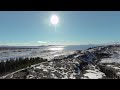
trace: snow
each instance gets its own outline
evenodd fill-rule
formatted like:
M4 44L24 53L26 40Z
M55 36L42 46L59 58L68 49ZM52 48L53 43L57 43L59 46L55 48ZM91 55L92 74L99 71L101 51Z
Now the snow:
M99 62L102 63L111 63L115 62L116 63L120 63L120 51L114 51L117 53L112 53L112 56L109 58L104 58Z
M82 79L101 79L104 75L105 77L105 74L97 69L96 68L94 65L90 64L89 67L89 69L84 71L86 72L82 75L84 76L80 78Z
M87 76L88 78L89 79L99 79L103 77L104 75L105 77L105 74L96 69L97 70L86 70L87 73L84 74L85 79ZM83 77L83 79L84 79L84 78Z
M99 62L102 63L114 63L112 62L120 63L120 58L107 58L103 59Z
M70 61L72 60L65 61L67 60L62 60L64 61L60 60L62 61L57 62L59 61L55 62L56 61L44 62L39 64L35 66L36 67L29 70L34 71L36 72L35 68L36 69L41 69L37 71L38 72L43 74L43 77L48 78L48 77L51 78L58 79L56 78L67 79L74 79L77 77L74 75L77 75L75 72L73 66L75 65L71 66L71 65L75 63L76 63L75 60ZM70 68L67 68L68 64ZM71 63L68 62L72 61L71 62ZM79 76L80 73L78 73ZM35 75L34 73L33 75Z
M113 67L115 65L106 65L109 67Z
M120 69L119 67L112 67L115 69Z
M31 79L35 77L33 75L29 75L28 74L27 79Z
M60 69L64 69L66 68L60 67Z
M62 74L65 76L61 79L68 79L67 74Z
M117 75L120 75L120 72L117 72Z
M48 59L51 62L44 62L37 65L32 65L30 66L35 68L32 68L34 72L36 68L37 69L41 69L37 72L43 73L43 77L48 77L45 75L49 75L52 78L58 79L56 78L67 79L75 79L76 77L76 75L80 75L80 71L77 72L79 73L75 73L74 69L73 68L75 64L79 64L79 60L78 62L77 59L74 59L80 56L82 54L77 54L73 59L56 61L56 63L53 59L53 61L50 59L64 57L68 55L71 55L77 52L75 51L64 51L64 47L58 46L59 47L51 46L53 47L49 47L43 50L38 49L36 50L29 50L28 52L26 51L22 51L22 55L21 52L17 53L16 56L17 58L17 55L21 54L21 57L24 53L25 55L23 56L36 57L40 57ZM84 79L102 79L105 75L105 74L101 72L97 69L96 70L96 66L93 65L89 65L89 69L87 70L85 70L85 72L81 78ZM110 63L115 62L120 63L120 51L115 51L117 52L112 54L111 58L105 58L100 61L100 63L104 63L108 62ZM88 58L87 59L88 61L92 61L93 59L97 59L96 58L93 52L97 49L89 49L91 50L81 51L84 52L86 54ZM120 69L119 67L112 65L108 65L106 66L111 67L115 69ZM111 51L104 51L103 52L107 53L111 53L113 52ZM32 75L28 75L28 78L33 78L33 76ZM101 50L101 48L98 48L98 50ZM2 51L0 54L4 54ZM7 55L3 57L5 57L8 55L6 54ZM8 56L9 58L9 55ZM43 71L45 72L42 72Z
M50 62L49 65L52 66L53 62Z
M41 66L37 66L36 69L41 69Z
M96 51L94 50L96 49L90 49L87 51L92 52Z
M48 72L48 70L44 68L43 71Z
M52 78L57 79L59 78L57 77L56 76L56 75L52 73L51 76L52 74Z
M73 57L76 58L80 56L78 53L76 56Z
M83 75L86 76L90 79L98 79L97 75L92 73L87 73Z
M120 67L114 66L116 65L107 65L107 67L110 67L117 70L120 70Z

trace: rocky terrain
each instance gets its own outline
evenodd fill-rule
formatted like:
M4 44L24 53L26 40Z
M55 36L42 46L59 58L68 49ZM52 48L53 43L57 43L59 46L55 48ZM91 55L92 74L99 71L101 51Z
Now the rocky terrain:
M61 55L63 56L56 57L52 59L45 62L40 63L36 65L32 65L28 68L23 69L7 75L0 78L3 79L119 79L120 77L120 63L119 65L120 59L120 46L118 45L109 45L107 46L100 46L92 48L90 48L86 50L78 50L72 54L67 56Z

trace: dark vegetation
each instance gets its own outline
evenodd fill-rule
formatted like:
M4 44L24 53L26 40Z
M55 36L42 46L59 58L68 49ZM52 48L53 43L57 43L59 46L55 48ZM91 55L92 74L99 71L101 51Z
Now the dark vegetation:
M103 64L99 64L98 67L99 67L101 72L105 73L105 74L108 78L115 79L120 79L120 76L118 75L116 70L110 67L107 67L107 66Z
M0 62L0 74L3 74L9 72L14 71L25 68L34 64L40 63L48 60L46 59L42 59L44 58L35 57L37 58L23 58L25 59L21 58L17 58L15 61L14 59L6 60L5 62L3 61Z
M103 53L96 53L96 57L100 59L103 58L108 58L112 55L111 54Z

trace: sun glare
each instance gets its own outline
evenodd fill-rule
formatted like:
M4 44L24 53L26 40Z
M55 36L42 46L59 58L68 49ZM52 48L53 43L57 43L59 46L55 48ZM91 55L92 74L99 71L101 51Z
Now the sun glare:
M59 20L58 16L54 15L53 14L50 20L53 25L54 25L58 24Z

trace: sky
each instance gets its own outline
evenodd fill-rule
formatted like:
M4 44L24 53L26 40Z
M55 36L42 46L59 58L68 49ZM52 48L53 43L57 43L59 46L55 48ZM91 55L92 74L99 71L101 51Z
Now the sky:
M29 46L38 45L72 45L91 44L98 44L109 43L120 42L120 11L0 11L0 45L31 45ZM57 25L56 26L52 24L51 25L50 19L52 15L57 15L59 19L59 21Z

